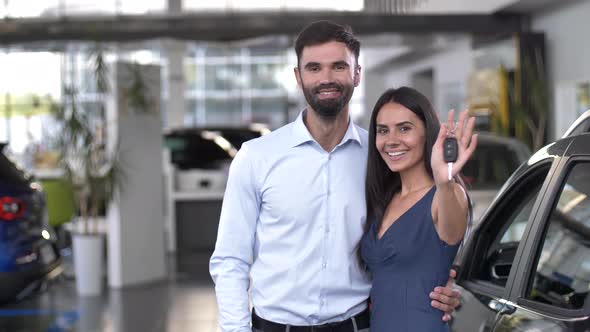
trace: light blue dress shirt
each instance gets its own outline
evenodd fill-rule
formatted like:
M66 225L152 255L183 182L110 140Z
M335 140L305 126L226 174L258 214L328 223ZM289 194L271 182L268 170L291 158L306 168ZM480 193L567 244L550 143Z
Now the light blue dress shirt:
M210 261L210 272L214 281L219 311L219 321L222 331L250 331L249 289L253 306L260 317L275 322L293 325L313 325L344 320L364 310L371 286L369 277L359 269L356 257L356 248L362 235L366 214L364 187L367 151L367 132L350 121L344 139L330 152L326 152L312 137L303 122L303 111L295 121L267 135L243 144L231 165L221 214L216 247Z

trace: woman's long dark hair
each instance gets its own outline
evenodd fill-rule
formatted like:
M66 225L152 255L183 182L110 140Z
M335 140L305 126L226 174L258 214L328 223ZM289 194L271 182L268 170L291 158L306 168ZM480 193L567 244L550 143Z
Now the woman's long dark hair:
M382 158L376 147L376 119L381 109L388 103L396 103L403 106L418 116L424 122L426 139L423 153L424 166L429 176L433 178L431 163L432 150L437 138L440 128L440 121L429 100L417 90L407 87L402 87L395 89L389 89L382 94L374 106L371 117L369 131L367 164L365 190L367 217L364 227L365 234L370 228L371 224L375 223L376 227L380 228L386 208L395 194L401 190L401 181L399 173L391 171ZM464 182L460 176L456 176L455 180L465 188ZM365 266L362 261L359 248L358 252L361 266Z

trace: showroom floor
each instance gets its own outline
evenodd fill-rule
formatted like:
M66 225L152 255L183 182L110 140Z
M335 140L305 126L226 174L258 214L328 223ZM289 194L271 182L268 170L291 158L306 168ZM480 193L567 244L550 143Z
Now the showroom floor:
M94 298L81 298L76 295L74 280L62 278L54 283L43 294L19 303L0 307L0 332L64 332L68 331L91 332L99 331L114 332L132 332L136 331L147 332L214 332L219 331L217 324L217 310L213 284L208 273L208 261L210 253L203 252L184 255L176 259L170 259L171 273L168 281L119 290L107 290L104 295Z

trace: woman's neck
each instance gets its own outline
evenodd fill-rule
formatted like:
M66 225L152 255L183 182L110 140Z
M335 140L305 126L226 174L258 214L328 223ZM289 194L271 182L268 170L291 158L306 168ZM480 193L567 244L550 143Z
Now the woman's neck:
M420 192L427 188L434 186L434 181L426 171L424 167L415 167L400 174L401 185L401 189L399 192L400 197L404 197L415 193Z

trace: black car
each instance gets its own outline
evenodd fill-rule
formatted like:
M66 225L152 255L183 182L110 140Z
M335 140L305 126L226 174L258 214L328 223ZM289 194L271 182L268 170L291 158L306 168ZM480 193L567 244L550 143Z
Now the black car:
M514 331L529 332L554 331L573 332L590 331L590 133L576 132L539 150L508 179L472 234L457 259L460 271L456 281L462 293L462 304L454 314L450 325L452 331L470 332L477 331Z
M590 132L590 110L588 110L578 117L578 118L568 129L563 136L563 137L567 137L579 134L581 133Z
M0 142L0 304L21 299L34 293L46 280L56 277L61 271L61 259L54 242L55 238L52 232L47 225L47 214L44 194L39 184L33 180L4 155L3 151L6 144Z
M220 165L230 162L243 143L250 140L261 136L271 131L263 125L253 124L247 127L196 127L175 129L165 134L165 145L171 150L171 161L177 168L182 170L191 169L215 169L224 168Z
M471 200L473 205L473 221L476 225L485 211L490 205L499 190L509 177L517 168L531 156L531 152L527 146L515 138L504 137L486 133L478 133L478 139L477 148L474 153L464 166L461 172L467 183Z

